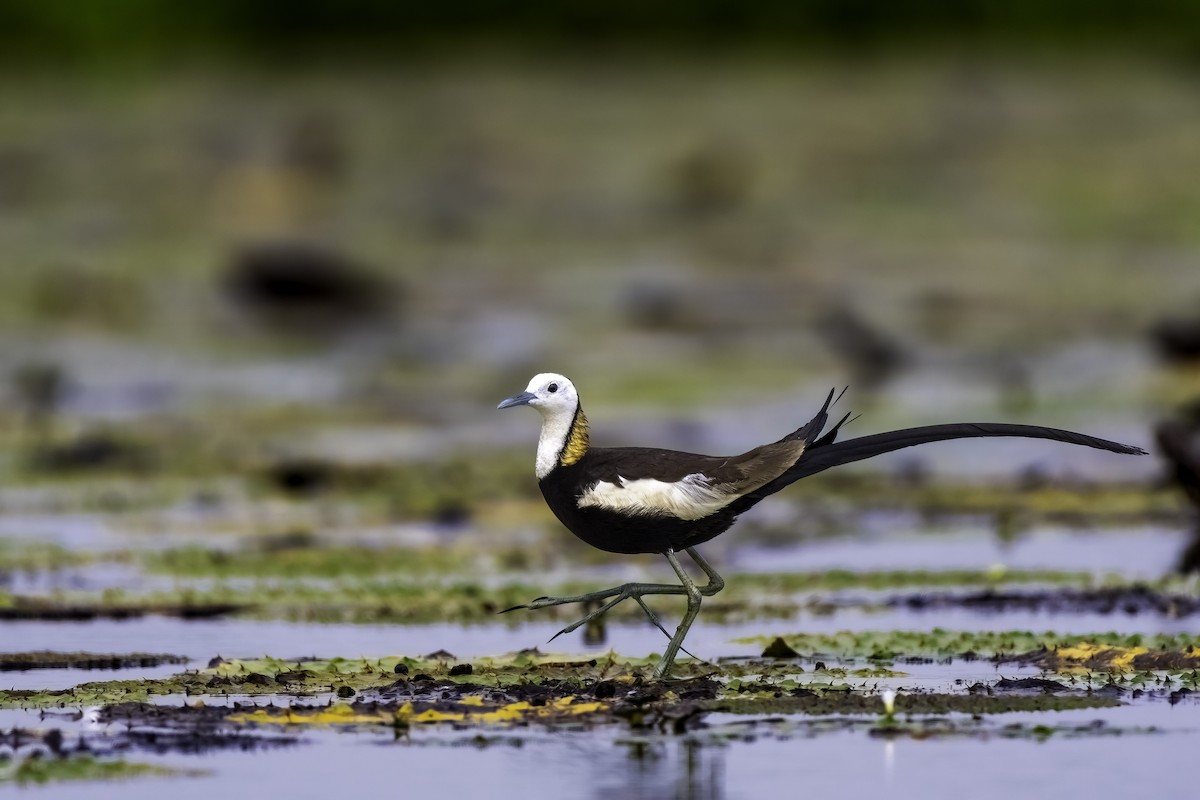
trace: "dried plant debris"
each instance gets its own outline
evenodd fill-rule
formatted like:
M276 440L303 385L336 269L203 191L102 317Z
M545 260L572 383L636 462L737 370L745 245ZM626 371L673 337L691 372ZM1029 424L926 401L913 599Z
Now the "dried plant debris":
M48 669L112 670L118 669L156 667L162 665L180 665L188 663L189 659L182 656L167 654L135 653L121 654L106 654L83 652L30 651L17 653L0 653L0 671L18 671Z

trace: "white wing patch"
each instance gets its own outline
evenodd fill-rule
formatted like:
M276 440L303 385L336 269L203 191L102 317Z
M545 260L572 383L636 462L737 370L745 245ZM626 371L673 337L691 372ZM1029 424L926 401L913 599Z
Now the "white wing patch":
M601 480L583 492L578 501L579 507L594 507L627 514L647 516L673 516L686 520L700 519L717 511L737 497L723 491L702 473L692 473L675 482L666 482L653 479L628 480L619 477L616 484Z

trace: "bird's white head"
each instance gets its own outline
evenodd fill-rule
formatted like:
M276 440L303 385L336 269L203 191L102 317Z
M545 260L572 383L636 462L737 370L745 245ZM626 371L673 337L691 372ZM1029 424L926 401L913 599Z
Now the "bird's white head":
M588 449L588 424L580 406L578 394L572 382L563 375L554 373L542 373L533 377L525 390L501 402L498 409L527 405L537 409L544 420L537 450L536 473L539 479L543 478L556 467L569 465L578 461Z
M571 381L563 375L554 373L541 373L533 377L524 391L501 402L497 408L502 409L523 405L527 405L536 409L547 419L562 416L570 418L574 415L579 404L579 399L575 388Z

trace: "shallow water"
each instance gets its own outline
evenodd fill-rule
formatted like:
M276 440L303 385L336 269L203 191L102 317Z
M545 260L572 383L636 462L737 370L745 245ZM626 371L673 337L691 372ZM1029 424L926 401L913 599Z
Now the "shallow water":
M1095 530L1040 526L1010 541L1001 540L984 527L962 524L942 534L931 534L915 520L891 513L866 520L861 535L850 538L812 540L796 547L769 549L744 545L733 551L732 564L740 571L812 571L843 569L856 571L982 569L997 565L1016 570L1038 569L1119 574L1127 578L1155 579L1170 572L1191 535L1186 531L1155 526L1145 526Z
M1126 694L1121 707L1072 711L985 715L979 723L954 713L945 719L978 730L949 737L882 739L871 737L867 717L756 717L710 714L704 728L679 736L646 733L619 723L550 729L535 724L517 728L419 726L398 741L389 727L255 731L253 735L298 738L296 746L242 752L236 748L198 755L130 752L127 760L205 771L203 776L137 779L119 784L123 798L200 798L227 791L297 797L327 797L353 786L355 792L430 792L466 797L486 796L502 786L504 796L758 798L789 789L831 797L1005 798L1016 795L1131 796L1153 786L1156 793L1191 792L1192 780L1176 765L1200 744L1200 702L1190 696L1177 703ZM491 625L365 625L301 623L239 619L184 620L153 615L124 621L8 622L0 626L0 649L172 653L192 659L187 669L203 668L212 657L417 656L445 649L462 660L538 646L543 652L649 654L663 650L665 636L646 622L609 623L605 643L589 647L578 631L546 644L563 622L539 621L537 612L514 612ZM1010 569L1070 570L1144 578L1161 577L1186 539L1186 533L1158 527L1084 531L1042 525L1010 543L998 542L987 526L963 522L933 533L913 515L887 514L865 519L855 539L809 540L782 549L740 544L713 557L731 580L753 583L756 571L983 569L998 564ZM851 589L807 594L828 604L829 613L802 611L791 618L715 624L701 616L685 644L703 658L759 656L760 646L735 642L739 637L862 630L1052 630L1062 633L1200 632L1200 618L1124 613L1004 611L990 614L957 606L924 611L901 606L878 609L860 605L911 591ZM892 667L902 675L869 680L870 688L961 693L972 683L1039 675L1038 669L1010 664L956 660ZM182 667L109 671L53 670L0 673L4 688L64 688L90 681L168 676ZM105 730L81 708L48 711L0 711L0 731L15 727L95 733ZM622 580L660 577L658 559L642 559L631 564L552 576ZM103 566L60 573L54 580L89 587L126 581L128 568ZM1101 722L1104 733L1055 733L1047 741L1004 734L1008 725L1085 726ZM54 797L93 797L97 786L57 784ZM659 599L653 602L669 628L679 610L676 601ZM312 703L279 694L253 698L254 703ZM98 533L91 524L72 518L64 528ZM194 699L168 695L155 701L174 704Z
M890 740L871 737L865 728L821 727L821 717L771 723L768 719L715 714L707 721L715 730L733 723L745 732L712 740L704 729L675 737L627 731L622 724L585 730L506 729L455 731L446 726L420 727L399 740L387 727L359 728L353 732L303 731L298 746L257 752L228 752L200 757L138 755L139 761L210 771L202 777L141 780L120 785L125 798L156 798L167 792L181 800L206 798L235 785L241 794L261 790L273 796L322 797L342 792L352 783L356 792L434 793L460 797L485 796L502 786L505 796L756 798L791 786L824 797L866 797L883 793L895 797L1134 796L1150 788L1167 796L1191 796L1193 777L1178 764L1200 744L1200 707L1194 699L1172 706L1159 699L1108 709L994 715L989 733L965 737ZM1000 729L1014 723L1072 728L1102 723L1120 731L1104 735L1055 734L1049 741L1005 738ZM85 718L79 721L39 720L31 712L2 712L0 724L98 729ZM61 785L54 788L54 797L94 797L95 787ZM918 681L936 685L942 678Z
M268 655L287 659L313 656L376 657L399 654L417 656L444 649L462 660L536 647L544 652L601 653L610 649L636 656L662 652L667 638L649 623L609 624L605 644L588 647L578 631L548 642L563 624L530 622L517 625L353 625L244 620L206 620L184 621L169 617L149 616L128 621L54 622L27 621L7 623L3 626L3 649L109 652L158 652L182 655L194 660L190 667L203 666L214 656L246 658ZM924 611L896 608L877 612L849 609L826 615L803 614L793 619L762 620L731 625L710 624L701 619L690 630L686 643L689 650L703 658L759 655L755 647L733 641L745 637L862 630L928 631L932 629L994 631L1012 630L1053 631L1064 634L1112 631L1124 633L1184 633L1200 631L1200 619L1167 619L1151 614L1064 614L1021 612L982 614L958 607ZM10 688L30 688L45 685L42 671L0 673L0 683ZM129 676L107 673L63 671L78 676L77 682Z

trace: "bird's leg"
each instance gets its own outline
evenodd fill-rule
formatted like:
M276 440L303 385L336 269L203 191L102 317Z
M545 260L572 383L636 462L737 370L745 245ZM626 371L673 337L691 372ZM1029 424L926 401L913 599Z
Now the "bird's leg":
M699 612L703 595L701 590L683 568L673 550L668 548L664 554L679 578L687 597L687 610L654 672L654 678L662 680L667 677L689 629ZM721 580L703 558L691 548L687 551L710 578L706 590L713 585L714 576L717 581ZM712 587L712 594L720 590L721 586Z
M565 604L608 601L579 620L559 631L551 640L565 633L570 632L600 616L624 600L635 599L647 614L652 622L670 639L670 634L666 632L657 617L640 598L647 594L686 594L684 587L670 584L627 583L620 586L576 596L564 597L540 597L529 603L508 608L500 613L521 609L533 610Z
M561 597L540 597L529 603L508 608L500 613L521 609L532 610L566 604L607 601L577 621L567 626L551 637L551 641L560 635L571 632L604 614L624 600L633 599L639 604L652 623L670 639L666 653L656 669L655 677L665 677L680 649L697 660L702 660L682 647L682 641L699 610L699 598L716 594L724 588L724 580L695 548L687 547L686 551L709 579L703 586L699 586L683 571L673 550L668 550L666 554L681 581L687 580L682 585L639 583L627 583L619 586L575 596ZM688 595L688 612L674 636L668 633L657 616L641 598L646 595Z
M708 597L714 595L719 592L724 588L725 584L723 579L699 552L693 547L689 547L685 550L692 558L705 574L708 578L708 582L703 586L697 587L702 596Z
M597 616L623 600L647 594L686 594L682 586L666 584L627 583L619 586L574 596L560 597L540 597L530 602L505 609L498 613L505 613L521 609L535 610L543 608L567 604L594 602L615 598L614 600L603 605L598 613L594 612L580 622L585 622L590 618Z

